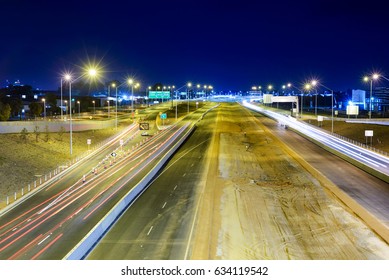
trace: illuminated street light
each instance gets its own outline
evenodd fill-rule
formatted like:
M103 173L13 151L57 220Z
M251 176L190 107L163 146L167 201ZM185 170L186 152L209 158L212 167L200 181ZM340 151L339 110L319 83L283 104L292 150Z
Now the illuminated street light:
M377 80L380 76L379 74L375 73L371 75L371 77L366 76L364 77L364 81L366 82L370 81L370 92L369 109L369 119L371 119L372 111L372 88L373 80Z
M316 83L314 84L317 85L321 86L326 89L331 91L331 131L333 134L334 126L334 109L333 111L334 105L333 103L334 99L334 95L333 90L325 86L321 83L317 81L311 81Z
M67 100L63 101L65 102L65 115L67 115L67 105L68 101Z
M79 119L80 117L80 101L77 101L78 106L79 110Z
M70 155L72 155L72 150L73 152L72 145L72 105L71 107L72 101L71 95L72 91L72 84L86 75L90 75L88 76L94 78L97 74L97 70L93 68L90 68L89 70L77 78L73 80L70 74L65 75L64 77L69 83L69 116L70 120L69 125L70 123L70 130L69 128L70 134Z
M44 120L46 120L46 105L45 101L46 101L44 97L42 100L42 101L44 104Z
M95 100L92 101L94 108L94 116L96 114L95 105Z
M312 86L315 87L315 93L316 91L315 98L315 115L317 115L317 94L318 96L316 85L319 83L315 80L312 80L311 83Z
M189 115L189 89L192 85L193 84L189 82L188 84L187 82L187 111Z

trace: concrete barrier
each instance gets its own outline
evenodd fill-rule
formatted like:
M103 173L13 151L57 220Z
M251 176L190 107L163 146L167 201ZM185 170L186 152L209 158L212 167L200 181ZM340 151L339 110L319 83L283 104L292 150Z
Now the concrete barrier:
M70 130L70 126L69 121L17 121L13 122L7 121L9 122L0 122L0 133L4 134L11 133L20 133L25 127L30 134L34 131L35 127L39 127L39 131L43 133L47 126L48 132L58 132L62 129L66 132ZM98 130L115 126L115 120L111 120L101 121L93 120L77 121L73 120L72 125L72 131Z
M84 259L97 243L125 210L132 203L147 189L149 183L169 159L184 142L194 130L196 126L192 125L190 129L180 139L163 157L147 175L123 197L95 226L68 254L63 258L67 260L79 260Z

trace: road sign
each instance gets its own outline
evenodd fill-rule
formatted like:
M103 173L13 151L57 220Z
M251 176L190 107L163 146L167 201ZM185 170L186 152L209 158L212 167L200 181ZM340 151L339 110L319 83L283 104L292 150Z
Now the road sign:
M152 99L169 99L170 97L170 91L149 91L149 98Z
M167 119L167 114L166 113L162 113L161 115L160 113L160 117L162 120Z
M373 130L365 130L365 136L368 137L373 137Z
M140 123L139 126L139 130L149 130L149 123Z

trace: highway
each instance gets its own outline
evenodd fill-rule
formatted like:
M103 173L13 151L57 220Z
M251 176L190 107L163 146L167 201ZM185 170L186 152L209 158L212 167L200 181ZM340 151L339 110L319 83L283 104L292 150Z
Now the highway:
M213 221L213 227L219 223L217 216L211 214L208 208L201 204L200 197L207 192L212 194L214 190L204 190L205 186L214 189L213 183L206 182L204 177L210 162L217 165L217 155L207 152L211 146L213 136L219 123L226 123L227 118L234 120L239 127L247 126L246 121L242 119L245 114L239 111L238 115L230 115L238 112L231 110L229 106L223 105L208 114L198 125L195 131L147 190L124 214L88 256L88 260L133 259L209 259L220 258L216 255L205 255L204 248L211 252L217 248L221 232L220 228L215 228L215 239L210 239L209 243L205 240L204 244L198 244L195 237L201 235L212 236L212 230L203 224L199 225L200 221ZM389 196L389 190L386 183L367 173L323 149L290 130L285 130L284 126L264 116L254 113L252 114L275 135L300 155L309 163L374 214L384 223L389 215L389 208L385 202ZM329 258L336 255L337 249L348 258L358 257L364 259L363 255L347 252L347 245L342 249L335 245L332 254L325 255L321 253L315 258ZM312 243L320 250L321 246L333 246L328 243L318 244L314 234L311 240L305 240L305 243ZM246 204L242 200L235 203L245 205L245 209L257 209L260 205ZM218 212L217 199L217 190L211 196L216 204L213 211ZM228 250L238 252L243 248L236 246L229 246ZM234 222L245 228L251 228L240 220ZM331 228L325 229L321 225L316 230L332 232ZM304 213L304 223L310 222L305 220L310 210L306 209ZM352 245L351 252L355 248L359 250L357 245ZM244 244L249 240L241 240L239 244ZM245 248L245 252L249 253L252 248ZM352 225L345 225L344 232ZM232 232L225 233L232 239ZM271 228L271 223L262 227ZM308 226L314 230L314 223ZM314 211L324 211L325 207L322 208ZM264 219L268 215L261 212ZM223 134L235 134L231 131ZM234 224L232 215L230 223ZM228 158L233 154L231 149ZM305 190L304 197L309 194ZM219 215L227 215L222 211ZM200 252L192 251L200 248ZM368 252L370 248L361 250ZM244 190L244 184L239 187ZM228 248L218 248L222 251ZM210 215L209 219L203 215ZM337 227L341 224L338 220ZM278 244L274 244L275 250ZM248 254L245 258L251 258ZM235 177L231 180L237 181ZM284 215L294 215L290 213Z
M1 215L0 220L0 259L62 259L120 199L124 195L138 182L142 179L171 146L189 129L189 122L181 122L180 124L160 132L152 137L141 137L137 126L133 126L103 148L76 166L69 168L68 172L50 184L44 187L34 195ZM120 146L120 139L124 145Z
M371 169L383 174L384 176L389 178L389 158L340 139L324 131L315 128L297 120L295 118L258 107L245 101L242 102L244 106L253 110L264 114L276 120L283 125L287 126L328 147L340 153L341 153Z
M152 259L185 259L189 249L195 213L198 191L197 187L202 178L203 170L207 160L206 153L212 137L216 112L210 111L197 126L190 138L182 145L179 151L170 160L164 169L151 184L148 188L137 200L120 218L89 255L87 259L91 260ZM205 110L200 109L192 115L192 119L198 119Z

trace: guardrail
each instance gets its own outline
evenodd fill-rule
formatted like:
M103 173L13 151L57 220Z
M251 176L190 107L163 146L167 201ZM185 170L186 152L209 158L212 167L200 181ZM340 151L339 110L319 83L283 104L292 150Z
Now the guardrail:
M61 176L72 169L76 167L77 165L105 147L105 145L110 143L116 139L121 137L121 135L134 128L138 124L134 123L124 131L117 135L114 135L103 141L95 145L89 150L80 155L72 160L66 162L58 166L53 170L41 176L36 180L24 187L16 191L11 194L7 194L2 197L0 201L0 215L8 211L19 204L44 187L49 184L56 180Z

